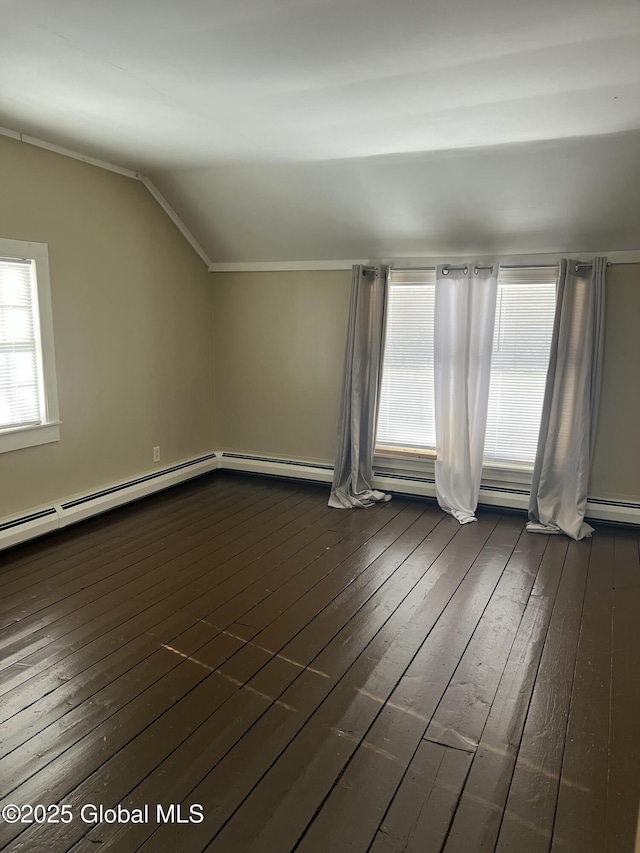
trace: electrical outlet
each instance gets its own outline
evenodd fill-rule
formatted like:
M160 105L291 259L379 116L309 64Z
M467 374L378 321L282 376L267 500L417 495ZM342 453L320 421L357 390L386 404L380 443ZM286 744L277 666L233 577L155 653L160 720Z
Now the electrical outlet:
M156 446L154 447L153 448L153 461L155 462L159 462L160 460L160 446Z

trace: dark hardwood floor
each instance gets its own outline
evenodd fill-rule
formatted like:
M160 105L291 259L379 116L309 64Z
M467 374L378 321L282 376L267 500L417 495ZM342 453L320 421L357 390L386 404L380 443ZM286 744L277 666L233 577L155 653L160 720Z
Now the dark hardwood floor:
M585 542L525 533L525 517L480 510L477 523L461 527L432 504L399 499L361 512L328 509L326 487L216 473L0 555L0 808L13 804L0 823L0 849L10 851L133 851L254 853L401 853L635 853L640 785L640 586L638 532L603 526Z

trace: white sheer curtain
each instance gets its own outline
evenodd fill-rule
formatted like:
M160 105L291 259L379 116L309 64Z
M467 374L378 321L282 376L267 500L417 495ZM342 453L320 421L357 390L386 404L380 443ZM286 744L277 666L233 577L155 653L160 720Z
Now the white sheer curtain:
M586 507L591 455L593 450L601 374L604 336L606 258L598 257L589 266L570 259L562 259L558 285L556 312L537 452L532 483L527 530L532 532L563 533L574 539L581 539L591 535L593 528L584 522Z
M480 488L490 380L492 347L497 290L497 265L486 269L470 265L463 268L439 266L436 272L434 335L434 371L436 446L435 480L438 503L444 511L451 513L461 524L474 521Z
M382 364L385 303L388 271L386 267L373 268L357 265L353 267L347 343L345 358L343 386L338 432L338 446L329 506L339 508L365 507L381 501L390 500L390 496L371 487L378 399Z

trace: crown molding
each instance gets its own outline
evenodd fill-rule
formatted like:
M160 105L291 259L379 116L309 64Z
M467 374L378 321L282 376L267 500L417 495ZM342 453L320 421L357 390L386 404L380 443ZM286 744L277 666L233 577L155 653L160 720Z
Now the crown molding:
M0 135L15 139L26 144L45 149L64 156L84 162L90 165L132 178L137 179L141 178L140 173L103 160L97 159L61 146L56 145L29 135L14 131L8 128L0 127Z
M205 251L167 200L153 182L147 177L143 175L139 178L151 195L169 217L187 241L209 269L211 265L211 261Z
M47 150L132 179L139 180L146 188L208 268L211 266L211 261L204 250L192 234L183 221L151 180L143 173L125 168L109 162L91 157L70 149L56 145L5 127L0 127L0 136L11 138L23 143Z
M627 251L597 251L593 252L577 251L566 251L554 253L497 255L458 255L410 257L377 259L277 261L258 262L248 261L244 262L212 263L208 266L211 273L292 271L350 270L355 264L387 264L393 267L407 267L434 266L451 262L462 263L489 262L505 264L529 264L534 265L557 264L562 257L570 257L579 260L589 260L596 256L605 256L612 264L640 263L640 250L631 250Z
M354 264L365 264L369 262L365 260L307 260L303 261L234 262L224 263L210 263L209 272L219 273L236 272L292 271L315 271L350 270Z

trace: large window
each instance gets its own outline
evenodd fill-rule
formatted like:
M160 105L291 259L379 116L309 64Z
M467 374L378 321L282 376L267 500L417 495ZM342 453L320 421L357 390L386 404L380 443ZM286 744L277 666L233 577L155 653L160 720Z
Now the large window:
M59 425L46 245L8 240L0 240L0 452L54 441L59 438Z
M535 457L555 310L556 268L500 269L494 331L488 415L484 457L486 466L531 467ZM387 307L385 349L376 442L377 452L410 452L432 454L435 448L433 333L435 290L435 272L427 271L391 271Z

